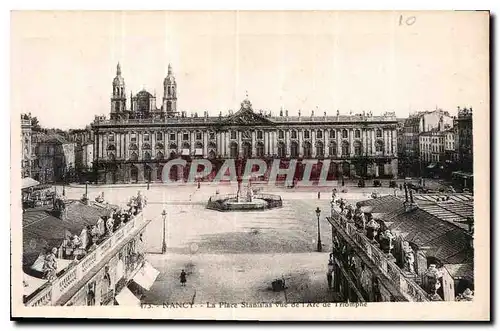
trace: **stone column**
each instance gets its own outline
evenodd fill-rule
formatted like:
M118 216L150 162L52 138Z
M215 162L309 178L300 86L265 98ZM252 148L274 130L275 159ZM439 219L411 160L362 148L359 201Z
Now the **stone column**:
M222 150L221 146L222 134L221 132L216 132L216 141L217 151L217 155L222 155Z
M339 157L339 159L342 155L342 140L341 138L342 134L342 130L336 130L337 144L337 157Z
M225 157L230 157L230 132L226 131L224 132L225 138L224 149L224 153Z
M242 133L241 131L237 131L236 133L236 137L238 140L237 139L238 145L238 156L242 156L243 154L243 140L241 138Z
M129 147L130 135L130 131L129 131L124 134L124 152L123 157L125 160L129 159ZM125 170L125 172L129 171L127 167Z
M363 147L362 152L363 150L363 154L365 157L368 153L367 138L367 133L366 129L362 129L362 141Z
M376 128L375 128L370 131L371 139L371 155L375 155L376 154L375 141L375 136L376 136L375 132Z
M270 154L274 155L277 155L277 133L278 132L274 131L272 133L272 153Z
M290 157L291 153L291 139L290 130L285 130L285 137L284 141L286 149L286 156L289 157Z
M396 129L393 129L392 132L392 154L393 156L397 156L397 133Z
M299 157L303 157L303 152L304 154L303 147L303 131L304 130L300 129L298 131L298 135L299 153Z
M327 158L331 155L329 154L330 136L330 130L324 130L323 134L324 140L324 152L325 158Z
M103 153L103 157L104 159L108 159L107 151L108 145L108 137L110 133L104 133L103 136L103 147L104 145Z
M252 141L251 139L252 156L255 156L256 154L256 131L254 130L252 130L251 135Z
M349 129L349 154L351 158L354 156L354 129L350 128L352 129Z
M204 158L208 157L208 133L206 130L202 132L203 144L203 156Z
M317 131L315 130L310 130L311 140L311 157L315 158L316 156L316 149L315 145L316 139L316 135Z
M195 150L195 137L196 131L194 130L189 130L190 140L190 155L193 155Z

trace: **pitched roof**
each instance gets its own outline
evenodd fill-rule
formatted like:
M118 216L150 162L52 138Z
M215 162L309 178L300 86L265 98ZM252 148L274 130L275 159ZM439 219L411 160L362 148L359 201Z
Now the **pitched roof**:
M66 208L66 214L63 219L56 217L55 213L48 209L28 209L23 214L23 265L31 265L43 250L50 247L59 247L68 234L80 234L83 228L88 225L94 225L100 217L109 215L113 206L101 207L95 204L85 205L77 201L67 201Z
M406 240L415 244L420 247L426 247L427 255L437 257L442 263L459 263L470 260L470 255L473 249L469 247L470 236L463 227L439 217L419 207L410 211L405 211L404 207L383 216L382 218L391 231Z
M445 268L453 278L466 278L473 279L474 275L474 271L473 264L471 263L461 263L459 264L445 264L444 266Z
M402 207L403 207L403 201L400 199L392 195L385 195L387 196L382 196L372 199L361 201L356 203L357 206L362 207L368 206L373 207L372 213L389 213Z

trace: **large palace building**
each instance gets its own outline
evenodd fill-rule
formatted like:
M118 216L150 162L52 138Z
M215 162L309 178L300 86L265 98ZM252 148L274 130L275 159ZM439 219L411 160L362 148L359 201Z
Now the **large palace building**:
M195 158L204 158L212 160L214 174L227 158L233 158L241 162L249 158L264 159L270 165L276 157L282 160L282 169L292 159L298 160L296 176L300 176L304 169L304 159L318 159L318 164L312 169L311 178L318 177L324 160L330 160L328 175L328 180L361 176L371 178L383 177L392 178L397 176L398 171L396 126L397 120L394 113L387 112L382 116L375 116L371 113L343 115L337 110L336 117L323 114L303 114L299 111L297 116L289 116L287 111L281 110L278 117L262 111L254 111L248 97L242 101L239 111L211 116L205 111L203 116L196 114L187 117L186 112L177 110L177 84L170 65L165 79L161 107L157 107L156 96L144 90L130 96L130 102L128 106L124 81L119 63L112 87L110 118L97 116L91 126L95 134L94 145L94 169L99 183L122 183L152 181L162 181L162 168L169 160L181 157L188 162L187 167L172 167L169 174L172 179L188 178L189 164Z

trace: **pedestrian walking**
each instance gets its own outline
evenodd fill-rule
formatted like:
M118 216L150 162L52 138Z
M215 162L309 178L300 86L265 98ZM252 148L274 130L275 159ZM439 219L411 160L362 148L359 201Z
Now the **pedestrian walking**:
M318 199L320 199L320 197L321 193L319 191L317 197L318 195Z
M333 276L334 266L333 262L331 259L328 264L327 278L328 286L329 289L332 289Z
M343 178L342 179L342 186L346 185L345 184L345 182Z
M186 277L186 273L183 268L180 275L180 280L181 286L186 286L186 281L187 281Z

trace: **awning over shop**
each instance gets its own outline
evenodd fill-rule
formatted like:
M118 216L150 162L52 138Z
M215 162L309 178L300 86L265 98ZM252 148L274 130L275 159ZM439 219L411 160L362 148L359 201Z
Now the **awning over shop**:
M158 276L160 272L154 268L151 264L146 261L144 265L137 273L132 280L146 290L149 290Z
M26 177L22 179L22 189L24 189L36 186L40 184L40 183L32 178L28 177Z
M115 298L119 305L126 306L140 306L140 300L126 287L125 286L122 290Z

